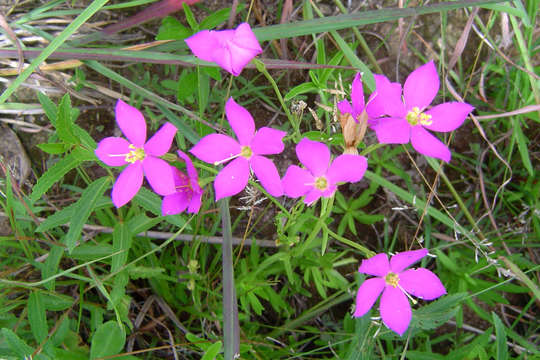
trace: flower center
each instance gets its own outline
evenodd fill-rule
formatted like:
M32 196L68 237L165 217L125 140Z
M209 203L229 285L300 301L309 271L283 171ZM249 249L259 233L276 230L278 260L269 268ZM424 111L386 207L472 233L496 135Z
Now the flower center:
M316 178L315 181L314 185L317 189L322 191L326 190L328 186L328 182L326 178L323 176Z
M253 154L253 153L250 147L248 146L242 146L240 155L246 158L246 159L250 159Z
M389 272L385 277L386 284L393 286L394 288L398 287L399 279L399 278L398 274L391 272Z
M428 126L432 124L432 121L430 120L432 116L424 113L420 111L419 107L414 107L406 116L406 118L410 125L415 126L419 124Z
M128 148L133 149L130 152L125 155L125 161L129 163L135 163L136 161L140 161L144 160L145 156L145 153L143 148L136 148L134 145L130 144Z

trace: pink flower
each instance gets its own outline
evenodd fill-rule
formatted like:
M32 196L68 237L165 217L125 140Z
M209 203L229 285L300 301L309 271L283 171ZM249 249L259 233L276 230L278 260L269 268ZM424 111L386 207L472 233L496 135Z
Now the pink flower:
M305 195L304 202L309 205L313 203L322 196L327 197L332 197L337 189L338 182L357 182L362 178L367 168L367 161L365 157L358 155L345 154L339 156L330 163L330 151L325 144L304 138L300 141L296 147L296 152L299 159L306 169L293 165L288 168L283 180L283 187L285 195L294 198Z
M214 62L227 71L237 77L244 67L256 56L263 52L256 37L247 23L242 23L234 30L211 31L207 30L201 31L184 40L195 56L205 61Z
M172 167L174 183L176 188L176 193L164 196L162 203L162 215L172 215L181 213L187 209L187 213L197 213L200 208L203 191L198 182L198 174L189 156L181 151L178 152L179 157L185 160L187 175L182 172L175 167Z
M217 165L231 160L217 175L214 182L216 201L224 197L236 195L243 190L247 184L252 170L266 190L273 196L281 196L283 192L279 174L273 162L262 155L278 154L283 151L284 147L282 140L286 132L267 127L262 127L256 133L254 120L248 111L231 98L226 103L225 110L228 121L237 137L238 141L228 136L220 134L210 134L201 139L190 151L194 156L203 161Z
M401 95L401 85L397 83L392 83L383 75L374 74L376 88L390 93L389 94L385 93L379 94L377 90L370 95L367 103L365 103L362 81L362 73L357 73L353 81L351 88L351 99L352 105L346 100L342 100L337 104L339 111L343 114L350 114L356 122L359 122L359 118L365 111L369 120L374 119L388 114L387 103L388 105L388 95L392 99L399 99Z
M377 277L365 280L359 288L356 298L356 307L354 317L361 317L368 312L382 292L379 309L383 322L388 328L401 335L408 329L412 314L408 298L410 294L425 300L432 300L446 294L446 290L436 275L425 268L405 269L418 261L428 254L428 249L419 249L421 250L408 251L396 254L388 261L387 254L381 253L362 261L359 272Z
M385 113L391 117L378 119L372 126L380 143L397 144L404 144L410 141L412 145L419 153L449 162L451 157L451 153L447 146L426 130L441 132L449 132L459 128L473 108L470 104L459 102L449 102L437 105L426 111L426 109L431 103L437 94L440 86L438 75L434 63L430 61L413 71L406 80L403 89L403 101L399 92L396 97L395 89L398 84L392 83L388 80L383 83L377 84L377 93L382 95L385 102Z
M166 195L174 193L175 189L171 167L167 162L159 158L169 150L177 129L170 123L164 124L146 143L146 124L142 112L118 99L115 110L117 124L128 140L118 137L108 137L100 141L95 151L96 156L103 162L109 166L119 166L128 165L119 175L112 189L112 202L117 207L123 206L133 198L142 185L144 175L155 192L161 195Z

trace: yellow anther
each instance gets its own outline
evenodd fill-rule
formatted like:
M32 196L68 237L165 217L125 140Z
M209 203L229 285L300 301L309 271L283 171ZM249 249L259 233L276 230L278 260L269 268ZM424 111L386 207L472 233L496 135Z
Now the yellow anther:
M240 155L248 159L250 159L253 154L253 153L250 147L248 146L242 146Z
M393 286L394 288L398 287L399 279L399 278L398 274L391 272L389 272L385 277L386 284Z
M410 125L414 126L419 124L428 126L432 124L431 117L431 115L426 114L420 111L419 107L414 107L406 116L406 118Z
M134 145L130 144L128 148L133 149L128 153L127 153L125 157L125 161L129 163L135 163L136 161L140 161L144 160L145 156L145 153L143 148L136 148Z
M322 176L317 178L316 177L314 185L317 189L322 191L326 190L328 186L328 182L326 178Z

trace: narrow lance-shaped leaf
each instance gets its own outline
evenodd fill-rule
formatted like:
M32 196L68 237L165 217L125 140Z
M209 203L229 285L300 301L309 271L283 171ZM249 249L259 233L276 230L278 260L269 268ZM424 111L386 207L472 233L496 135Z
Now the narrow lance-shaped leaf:
M84 225L95 208L98 200L103 194L107 187L110 179L107 177L103 177L93 182L86 188L77 202L77 205L74 209L74 213L78 216L73 217L70 226L69 230L64 240L69 252L73 250L81 234Z

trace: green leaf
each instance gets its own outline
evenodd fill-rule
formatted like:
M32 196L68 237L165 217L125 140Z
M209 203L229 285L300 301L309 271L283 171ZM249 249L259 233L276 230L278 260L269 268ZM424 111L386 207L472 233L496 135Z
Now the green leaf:
M201 359L202 360L214 360L221 351L222 347L222 343L223 342L219 341L209 346L205 353Z
M128 267L128 273L130 278L135 280L138 279L143 279L156 278L160 276L165 270L164 268L158 267L133 266L129 266L131 267Z
M508 353L505 327L500 318L495 314L497 313L492 312L492 317L494 324L495 328L496 340L496 348L497 360L504 360L508 359Z
M76 243L80 236L84 225L91 213L94 210L98 200L109 185L110 177L103 177L96 180L87 187L83 192L79 200L77 201L73 211L77 215L72 218L69 230L64 240L70 254L75 247Z
M513 135L517 143L519 152L525 169L529 172L530 176L534 175L533 167L529 155L529 150L527 144L529 141L522 131L521 124L517 119L513 118L511 122L513 127Z
M185 15L186 20L193 31L194 32L200 31L199 30L199 26L197 22L193 13L190 8L186 3L187 2L182 2L182 4Z
M284 97L284 101L288 101L303 93L314 92L318 91L318 87L312 82L306 82L308 83L303 83L292 88Z
M197 88L197 74L190 70L184 70L178 80L177 98L180 102L184 102L187 98L193 94Z
M37 343L41 343L47 338L48 332L48 328L45 309L42 297L40 293L36 291L30 293L28 300L28 318L30 325L31 330Z
M37 147L43 151L49 154L61 154L67 151L69 148L66 144L62 143L45 143L41 144L37 144Z
M95 359L107 356L118 355L124 347L126 338L126 334L123 328L120 327L116 321L109 321L99 326L99 327L92 338L90 353L90 359Z
M458 309L458 305L469 295L465 293L456 293L458 294L448 295L440 299L418 309L413 311L413 315L410 326L412 328L427 330L433 329L438 327L450 320L456 313Z
M230 8L224 8L219 10L218 10L204 18L199 25L199 29L212 29L228 20L230 11ZM237 12L241 11L237 8Z
M51 99L41 92L38 92L37 94L39 102L41 103L43 110L44 110L47 117L53 126L56 128L57 112L57 107Z
M52 185L64 177L65 174L76 167L82 162L88 160L88 151L81 148L76 148L75 150L61 159L44 173L38 180L36 184L33 188L30 197L30 201L33 203L40 199L42 195L46 193Z
M192 31L181 24L175 17L168 16L163 19L157 35L155 40L183 40L191 35Z
M21 339L11 330L6 328L1 328L1 334L5 342L10 348L14 353L22 359L25 358L33 353L33 349L29 346Z
M145 188L141 188L133 200L136 204L140 206L144 209L156 215L161 217L161 203L161 198L153 192ZM185 223L185 220L177 215L173 216L168 216L162 217L164 219L170 223L179 227L183 227Z
M57 133L59 137L64 143L69 144L75 145L80 143L79 139L74 135L73 130L72 114L71 101L68 93L66 93L61 100L58 107L57 114L56 127Z
M58 273L59 264L64 252L64 248L60 246L53 245L49 251L49 255L45 261L43 268L41 270L42 274L42 278L45 279L52 277ZM55 285L55 279L54 279L43 285L50 291L54 291Z
M35 232L42 232L47 231L55 227L68 223L74 216L76 207L76 203L73 203L59 211L55 212L49 216L36 228ZM113 206L110 198L104 196L99 198L95 205L95 209L100 209Z
M113 234L113 252L123 251L120 254L113 255L112 259L111 272L115 272L121 269L125 264L127 260L132 241L132 236L130 232L126 223L119 223L114 227Z

